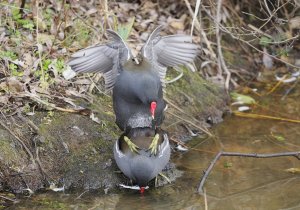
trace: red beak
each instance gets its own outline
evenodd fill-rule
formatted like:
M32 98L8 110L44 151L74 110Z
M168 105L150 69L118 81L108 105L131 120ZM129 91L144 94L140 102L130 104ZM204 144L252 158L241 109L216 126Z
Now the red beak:
M157 105L157 103L153 101L152 103L151 101L150 110L152 118L153 120L155 117L155 112Z
M145 192L145 187L140 187L140 192L143 196L144 190Z

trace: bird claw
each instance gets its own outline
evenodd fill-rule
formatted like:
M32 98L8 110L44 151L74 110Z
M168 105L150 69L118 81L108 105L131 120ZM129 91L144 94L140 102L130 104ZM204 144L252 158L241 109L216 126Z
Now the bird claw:
M151 154L152 154L156 155L157 151L159 136L159 134L156 134L153 139L148 149L151 150Z
M124 140L127 144L130 150L133 152L140 153L138 151L139 147L135 144L126 136L124 136Z

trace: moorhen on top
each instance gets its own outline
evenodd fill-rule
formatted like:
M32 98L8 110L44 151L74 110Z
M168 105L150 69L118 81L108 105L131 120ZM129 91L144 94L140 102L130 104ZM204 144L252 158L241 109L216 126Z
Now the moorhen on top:
M67 64L76 72L88 73L95 72L102 72L104 77L106 89L109 90L113 89L113 105L116 117L116 123L120 129L124 131L138 127L155 127L161 125L163 118L163 111L166 105L163 99L162 87L168 66L175 66L189 63L193 61L198 51L197 45L193 44L191 36L183 35L159 36L162 26L159 26L154 30L141 50L140 60L135 59L127 45L117 33L111 30L106 30L112 39L112 42L104 45L98 45L81 50L72 55L71 59Z
M170 155L170 147L168 138L167 134L160 129L153 130L152 128L134 128L129 131L124 133L116 142L114 148L114 156L117 164L123 173L135 183L139 185L141 192L147 186L148 182L158 175L165 167L169 161ZM154 139L157 143L158 147L156 151L151 151L151 147L150 143ZM128 143L135 145L129 148Z

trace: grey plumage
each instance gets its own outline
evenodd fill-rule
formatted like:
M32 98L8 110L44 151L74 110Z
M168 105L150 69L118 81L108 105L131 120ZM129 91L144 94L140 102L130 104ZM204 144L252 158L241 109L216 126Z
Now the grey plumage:
M111 30L107 30L108 35L112 39L111 43L100 45L98 45L81 50L72 55L68 64L72 69L74 71L78 73L94 73L98 72L103 74L105 81L105 86L107 90L111 90L114 86L117 77L123 69L121 68L127 61L131 62L132 56L131 50L128 47L122 38L115 32ZM184 65L192 62L198 52L198 46L192 43L192 37L185 35L174 35L161 37L159 34L163 26L158 26L151 34L141 51L142 59L147 61L153 65L153 69L157 72L162 83L163 83L166 75L167 67L172 67L180 65Z
M98 45L81 50L73 54L68 64L72 69L74 71L78 73L94 73L98 72L103 74L105 82L105 86L107 90L111 90L114 86L116 79L119 74L121 70L120 65L122 65L132 57L130 49L128 48L126 44L120 36L115 32L111 30L107 30L108 34L112 39L111 43L104 45Z
M123 173L135 183L142 187L147 186L148 182L157 176L166 166L169 161L170 157L170 148L169 141L168 137L166 133L160 132L161 139L158 147L158 151L156 155L151 154L151 153L148 149L148 147L151 142L151 138L146 141L144 140L145 136L148 131L144 129L139 131L135 132L135 136L131 136L131 140L139 147L138 154L129 150L126 144L122 145L123 137L116 141L114 148L114 157L118 166ZM143 138L140 141L139 138Z

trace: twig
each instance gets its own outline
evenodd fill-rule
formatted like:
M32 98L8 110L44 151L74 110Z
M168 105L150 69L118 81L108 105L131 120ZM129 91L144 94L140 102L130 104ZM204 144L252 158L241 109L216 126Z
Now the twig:
M270 16L272 17L273 15L269 8L266 0L264 0L264 3L267 10Z
M34 164L35 162L35 160L33 155L29 149L26 145L20 138L19 136L18 136L10 129L0 120L0 125L8 131L9 131L10 134L15 137L25 150L27 154L28 154L30 158L33 162Z
M197 20L199 19L195 19L195 25L196 29L200 31L202 38L203 36L204 41L206 44L212 58L216 58L216 55L213 50L211 46L211 42L208 39L205 32L204 31L201 26L201 23ZM184 0L187 7L191 16L193 17L194 15L194 13L188 0Z
M210 136L212 136L212 135L206 128L202 127L199 126L190 121L179 116L171 112L167 111L169 114L179 119L180 119L185 122L199 129L205 133Z
M246 44L258 52L265 54L276 60L277 60L291 67L298 69L300 69L300 67L287 62L275 56L262 51L250 43L250 41L246 41L240 38L240 36L237 36L232 33L225 27L221 24L219 25L220 29L224 32L230 35L232 38L242 42ZM216 22L216 20L212 16L207 9L203 8L209 18ZM263 27L261 26L259 29L260 29ZM283 6L282 4L281 8ZM277 9L276 10L277 12Z
M204 192L203 187L205 183L205 182L213 168L216 163L220 158L222 156L234 156L243 157L262 158L267 158L280 157L293 156L300 160L300 151L292 152L273 153L267 154L249 153L228 152L221 151L215 156L215 157L207 169L204 173L200 181L199 185L198 190L197 190L199 194L203 194Z
M41 171L41 175L42 175L45 182L47 181L47 174L43 167L39 157L39 146L38 148L35 144L36 148L36 160L38 164L40 171Z
M229 89L229 85L231 76L231 73L227 67L225 62L224 59L222 51L221 40L220 28L219 28L221 20L220 11L221 13L222 0L218 0L217 7L217 13L216 30L217 45L218 53L218 63L221 75L218 76L222 77L222 70L223 68L226 74L225 87L225 88L228 92Z
M76 200L80 199L84 194L90 191L91 190L86 190L83 192L77 197L74 199Z
M268 18L262 19L264 18L261 18L253 14L243 11L241 11L242 13L256 18L257 19L261 21L265 21L269 19Z
M39 64L42 74L42 83L46 82L45 81L45 75L42 62L42 58L41 53L43 49L42 50L42 45L40 44L39 43L39 15L38 16L39 12L39 0L36 0L36 5L35 3L36 9L36 13L37 11L36 16L36 41L38 49Z
M192 22L191 31L191 35L192 37L193 33L195 21L197 18L198 13L200 8L201 2L201 0L197 0L196 3L195 10Z
M80 109L78 110L72 109L68 109L60 107L58 107L51 103L46 102L39 98L35 95L27 93L26 95L26 93L23 95L30 97L33 101L37 101L36 102L52 108L60 111L74 113L79 113L83 110Z
M278 81L274 87L269 91L265 94L268 95L274 92L283 82L283 80L285 80L287 76L288 75L284 75L282 79Z
M272 39L274 38L270 35L264 32L260 29L259 29L251 24L248 24L248 27L253 30L259 33L260 34L262 34L267 37L271 39Z
M165 80L165 83L168 84L172 83L178 80L183 76L183 72L182 68L174 67L172 68L177 71L178 73L179 71L179 75L174 78L169 80Z
M22 10L20 9L30 12L32 11L29 9L19 7L15 6L12 5L14 4L8 4L0 3L1 6L6 6L12 8L19 9Z
M206 191L204 188L204 198L205 210L209 210L208 209L207 196Z
M49 54L51 53L55 42L59 33L59 31L63 22L61 21L58 25L58 27L56 29L56 33L54 38L52 42L52 44L49 50ZM63 0L62 2L62 6L60 7L64 10L64 14L66 18L67 13L66 15L65 6L65 1L67 0ZM62 12L63 11L59 12L59 14L57 18L58 21L60 21L61 16Z
M235 111L231 113L235 114L234 115L242 117L254 118L257 119L257 118L264 119L276 120L289 122L296 123L300 123L300 120L291 119L278 117L271 116L265 115L255 114L251 113L247 113L236 111Z
M21 3L19 13L22 14L23 14L24 10L24 5L25 7L26 0L21 0Z
M204 150L198 149L191 147L188 146L184 143L179 140L174 139L173 137L169 137L169 141L170 140L176 143L189 150L191 150L195 151L208 153L215 154L215 153L214 151Z
M269 44L283 44L288 42L293 41L299 38L300 35L298 34L294 36L286 39L285 40L275 41L271 41L267 43ZM257 32L260 34L261 34L271 39L272 39L274 38L270 35L264 32L260 29L250 24L248 24L248 27ZM259 38L258 36L257 38Z
M201 122L199 120L195 119L195 117L187 113L182 109L177 106L170 100L166 97L164 97L164 98L167 103L168 104L178 111L182 113L191 119L192 119L198 123L200 124ZM190 101L190 97L188 97L185 93L183 93L185 97L187 97Z
M29 125L36 133L39 133L39 128L30 120L24 117L20 112L21 111L17 111L17 114L20 119L25 123Z
M96 34L99 34L99 30L95 27L86 22L86 20L79 15L77 13L72 7L72 5L70 8L73 14L77 17L86 25L91 28L95 31L98 33Z
M18 200L15 200L4 196L0 195L0 198L10 201L14 203L18 202Z
M283 7L285 7L283 6L290 2L291 1L287 1L280 6L281 7L276 8L276 9L273 13L269 13L270 15L268 19L263 25L258 28L261 29L267 24L267 23L271 21L273 16L275 15L277 11Z
M290 87L282 97L281 100L284 100L291 91L298 85L299 81L299 79L297 79L295 83Z

